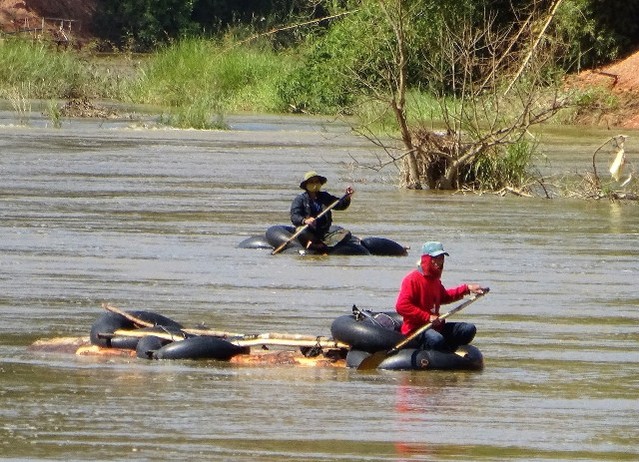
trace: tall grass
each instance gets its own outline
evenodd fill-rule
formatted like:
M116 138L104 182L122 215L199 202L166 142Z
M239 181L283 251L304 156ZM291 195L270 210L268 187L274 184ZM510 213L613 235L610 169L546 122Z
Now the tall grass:
M19 90L24 98L39 99L85 97L119 97L119 91L114 91L115 85L98 70L93 70L81 58L77 53L64 51L55 51L45 42L40 42L18 39L7 39L0 42L0 92L5 93Z
M172 44L143 58L139 67L125 54L110 60L118 61L119 66L100 57L82 55L75 52L55 51L45 43L17 40L0 41L0 98L25 100L32 99L97 98L156 105L163 108L160 122L183 128L224 128L224 114L230 112L285 112L287 109L279 97L276 88L294 64L294 59L286 54L274 52L268 42L254 43L249 46L232 46L205 39L187 39Z
M187 39L170 46L153 55L141 70L138 78L129 89L129 96L133 102L152 104L173 108L178 108L210 101L217 110L232 112L244 111L263 112L278 112L284 109L275 90L275 83L284 77L292 64L292 60L281 54L276 54L267 46L247 46L228 48L209 40L199 39Z
M218 106L218 102L210 99L202 99L193 102L190 104L169 108L161 116L159 122L166 125L178 128L211 129L227 129L228 127L224 119L224 113Z
M23 125L28 125L32 108L29 98L24 95L28 93L29 84L20 84L22 85L0 91L0 96L9 100L16 116L18 124Z

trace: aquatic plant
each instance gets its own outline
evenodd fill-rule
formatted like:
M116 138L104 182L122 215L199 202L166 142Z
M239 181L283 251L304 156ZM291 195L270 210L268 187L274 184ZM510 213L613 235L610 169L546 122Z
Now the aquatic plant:
M46 113L51 121L54 128L62 128L62 112L58 104L54 101L49 100L47 103L46 109Z
M203 99L187 104L169 108L167 112L161 115L159 121L162 124L178 128L209 129L227 129L228 127L224 120L224 116L219 107L217 102L213 100Z
M17 119L18 124L23 125L28 125L30 119L31 107L31 102L28 97L29 91L29 83L24 83L14 87L0 91L0 95L5 99L9 100Z

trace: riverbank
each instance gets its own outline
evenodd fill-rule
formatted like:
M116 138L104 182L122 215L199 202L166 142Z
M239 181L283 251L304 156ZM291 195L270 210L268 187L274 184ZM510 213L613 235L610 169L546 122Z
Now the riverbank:
M97 37L93 30L94 19L100 5L99 0L61 0L54 2L43 0L0 0L0 30L4 36L24 36L51 42L56 49L69 49L78 50L82 55L82 60L90 63L90 69L96 72L95 80L112 76L122 76L115 80L123 81L135 75L139 70L140 59L132 59L131 54L113 55L95 54L90 51L99 48ZM571 122L580 125L625 128L639 128L639 50L607 66L584 71L568 77L566 81L568 88L575 88L587 93L581 100L592 103L585 109L581 109ZM91 116L92 111L85 111L85 116ZM117 93L119 89L114 89L109 93Z
M610 104L592 108L580 112L575 120L576 124L626 128L639 128L639 51L634 53L607 66L582 72L568 77L567 84L569 88L577 88L583 90L590 90L595 93L599 93L600 100Z
M98 8L99 1L95 0L37 0L0 0L0 30L3 34L12 35L20 35L35 38L44 38L56 41L63 46L82 47L95 38L92 29L94 16Z

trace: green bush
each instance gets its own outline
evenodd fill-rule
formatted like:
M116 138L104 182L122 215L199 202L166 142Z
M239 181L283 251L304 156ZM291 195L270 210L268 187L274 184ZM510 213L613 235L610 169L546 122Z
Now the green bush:
M357 45L358 37L362 38L362 31L352 27L350 20L346 19L334 25L326 36L321 38L312 38L301 51L300 64L277 85L278 93L282 101L295 110L320 113L350 112L355 101L357 89L360 85L352 69L357 69L365 56L364 51Z
M282 100L293 107L317 113L352 113L356 105L371 97L376 97L377 89L387 87L397 67L397 41L391 24L394 14L400 14L391 7L382 9L383 2L365 1L352 13L333 23L325 35L310 38L303 49L303 58L297 68L277 87ZM475 14L475 2L468 0L448 0L436 2L413 1L403 2L405 44L408 57L407 70L410 86L416 87L421 84L432 85L428 80L424 80L424 66L444 62L438 58L441 29L445 21L455 24L461 16ZM440 70L445 75L451 71Z
M528 186L534 176L531 172L532 161L537 152L536 144L523 139L507 145L497 147L483 153L476 158L469 176L478 190L498 190L505 187L522 188Z
M133 44L133 47L139 51L148 51L161 44L167 43L195 32L196 28L191 19L193 11L193 0L102 0L102 14L98 17L96 29L103 33L103 38L109 40L121 48Z

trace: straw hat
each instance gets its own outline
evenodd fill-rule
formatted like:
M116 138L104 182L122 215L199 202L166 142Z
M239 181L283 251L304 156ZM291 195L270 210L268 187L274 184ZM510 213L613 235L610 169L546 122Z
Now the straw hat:
M319 179L321 184L323 185L327 182L327 178L322 176L318 174L314 171L309 171L305 173L304 178L300 184L300 188L305 190L306 189L306 185L309 180L313 178L317 178Z

